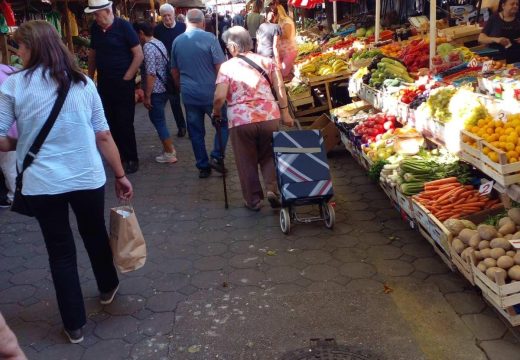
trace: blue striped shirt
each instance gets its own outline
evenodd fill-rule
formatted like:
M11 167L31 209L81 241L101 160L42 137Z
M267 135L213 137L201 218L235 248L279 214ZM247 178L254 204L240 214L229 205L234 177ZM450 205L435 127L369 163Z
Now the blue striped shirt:
M59 116L31 166L25 171L22 191L24 195L52 195L73 191L95 189L105 184L106 178L101 158L96 146L95 132L109 130L100 98L93 82L87 78L87 84L77 83L72 85ZM32 76L26 77L24 71L12 75L0 86L0 135L5 137L12 123L16 120L19 136L17 147L17 165L20 170L25 156L48 117L57 97L57 84L47 76L44 76L41 66L33 72Z

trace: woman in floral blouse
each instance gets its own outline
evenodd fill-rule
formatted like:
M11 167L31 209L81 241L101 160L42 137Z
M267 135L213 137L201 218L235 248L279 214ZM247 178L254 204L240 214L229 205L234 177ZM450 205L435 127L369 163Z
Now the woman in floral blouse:
M248 31L236 25L223 34L223 39L230 53L234 57L221 65L216 82L217 86L214 99L213 117L221 117L220 110L224 102L227 101L227 109L229 132L246 208L259 212L264 195L259 178L258 166L263 175L267 198L273 208L280 206L278 194L272 148L272 133L278 129L280 118L285 125L292 126L293 122L288 110L288 101L285 91L281 73L273 60L251 52L252 46L252 40ZM272 85L278 99L277 103L270 85L266 78L260 72L246 61L251 60L266 73Z

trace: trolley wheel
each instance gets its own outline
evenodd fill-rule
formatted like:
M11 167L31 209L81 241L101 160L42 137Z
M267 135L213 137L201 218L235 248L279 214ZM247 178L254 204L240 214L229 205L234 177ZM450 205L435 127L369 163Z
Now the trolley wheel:
M328 203L324 203L322 206L323 214L324 221L326 228L331 229L334 227L335 221L335 211L332 205Z
M289 210L288 208L282 208L280 211L280 225L281 229L284 234L289 234L291 225L291 220Z

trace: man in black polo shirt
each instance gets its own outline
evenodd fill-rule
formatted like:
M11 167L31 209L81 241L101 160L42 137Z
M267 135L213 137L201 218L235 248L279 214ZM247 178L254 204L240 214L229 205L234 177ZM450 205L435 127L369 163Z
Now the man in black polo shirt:
M175 16L174 7L167 3L160 6L159 11L163 21L154 28L154 37L163 43L167 50L168 57L171 57L171 50L173 41L186 30L186 25L187 24L175 21ZM177 137L183 137L186 133L186 123L181 106L180 93L175 94L170 94L169 99L172 111L178 130Z
M88 65L89 76L93 78L97 68L97 77L98 89L111 132L120 152L126 173L135 173L138 169L138 158L134 127L135 101L135 76L143 59L142 49L137 35L130 23L113 15L112 8L112 1L104 0L89 0L85 13L93 13L95 20L91 28L91 40Z

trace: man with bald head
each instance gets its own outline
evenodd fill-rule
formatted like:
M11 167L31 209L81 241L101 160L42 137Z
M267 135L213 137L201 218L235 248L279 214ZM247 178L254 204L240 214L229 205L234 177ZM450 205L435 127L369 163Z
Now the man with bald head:
M196 161L196 166L199 170L199 178L206 178L210 176L212 168L221 173L225 172L223 161L227 139L227 119L223 117L222 122L223 149L220 149L219 142L215 134L213 150L210 155L212 159L208 158L205 142L205 115L211 116L212 111L216 77L221 64L226 60L218 41L214 34L204 31L205 25L205 18L203 12L197 9L190 9L186 15L187 28L186 32L177 37L173 43L171 55L172 76L181 93L186 112L187 125Z
M186 28L186 24L175 21L175 10L173 6L167 3L160 6L159 10L162 20L162 22L157 25L154 30L154 37L162 42L166 48L168 56L170 56L173 42L178 36L185 32ZM180 102L180 93L169 94L169 100L174 117L178 130L177 137L183 137L186 133L186 124Z

